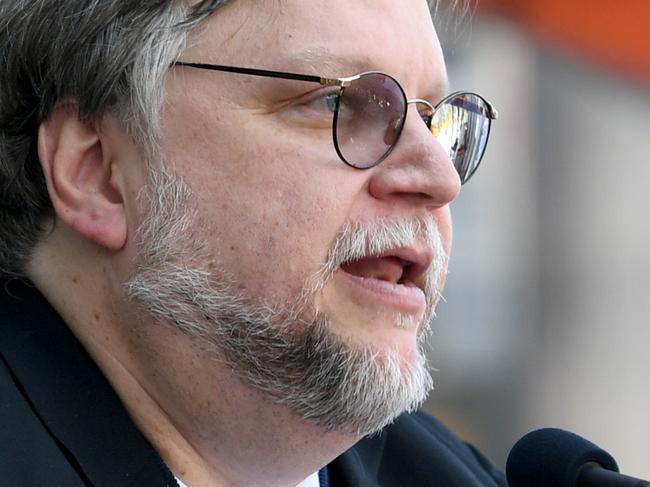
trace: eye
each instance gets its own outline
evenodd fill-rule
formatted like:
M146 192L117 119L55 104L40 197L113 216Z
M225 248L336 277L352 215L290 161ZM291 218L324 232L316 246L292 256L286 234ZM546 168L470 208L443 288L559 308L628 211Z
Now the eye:
M430 109L420 110L419 113L421 118L428 128L431 128L433 117L433 113Z
M310 99L305 101L302 106L309 110L320 113L326 112L330 115L335 113L339 95L338 91L331 91L324 93L319 93Z
M315 128L331 128L339 97L339 89L329 87L325 89L319 89L306 94L292 101L284 112L294 123Z
M324 100L326 104L328 109L333 113L336 111L336 108L338 100L339 94L337 93L328 93L324 98Z

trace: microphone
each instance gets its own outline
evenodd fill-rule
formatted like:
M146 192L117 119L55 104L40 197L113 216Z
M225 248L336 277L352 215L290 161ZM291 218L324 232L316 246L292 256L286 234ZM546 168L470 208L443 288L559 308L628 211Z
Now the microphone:
M529 433L523 437L514 445L507 459L506 470L507 479L510 487L650 487L649 482L618 473L618 466L611 455L586 439L564 430L552 428L544 428Z

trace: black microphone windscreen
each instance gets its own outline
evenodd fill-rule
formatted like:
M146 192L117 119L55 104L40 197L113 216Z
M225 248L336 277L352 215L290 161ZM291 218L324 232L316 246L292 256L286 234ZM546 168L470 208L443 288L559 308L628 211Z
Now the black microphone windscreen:
M575 487L580 468L587 462L597 462L605 469L618 472L618 467L614 459L607 452L585 439L577 435L561 429L549 428L544 428L529 433L520 439L514 446L509 454L506 466L507 479L510 487Z

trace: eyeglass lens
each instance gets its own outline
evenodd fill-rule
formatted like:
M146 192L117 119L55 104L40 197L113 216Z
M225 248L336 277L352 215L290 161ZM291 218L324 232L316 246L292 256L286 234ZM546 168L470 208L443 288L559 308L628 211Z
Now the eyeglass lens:
M336 149L341 159L353 167L368 168L377 164L390 154L402 131L407 111L407 98L398 82L388 75L381 73L366 73L346 87L341 89L334 121L334 140ZM423 118L430 126L431 131L449 155L459 174L462 183L466 182L477 169L486 146L490 127L489 106L480 96L470 93L459 93L452 95L440 102L433 113L423 114Z
M470 93L459 93L445 99L437 106L431 120L431 132L447 152L459 175L462 183L468 181L478 167L486 147L490 129L491 122L488 105L480 96Z
M405 96L400 86L390 76L379 73L369 73L363 75L342 90L338 100L334 129L335 144L340 157L349 165L359 168L367 168L375 165L386 157L399 136L403 125L405 114Z

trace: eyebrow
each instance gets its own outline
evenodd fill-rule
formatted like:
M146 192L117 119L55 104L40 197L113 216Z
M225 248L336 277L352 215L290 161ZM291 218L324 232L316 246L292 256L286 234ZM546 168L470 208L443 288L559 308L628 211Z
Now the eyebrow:
M284 57L276 58L272 64L272 68L244 67L179 60L171 65L187 66L219 71L231 72L256 76L314 82L324 85L332 85L345 86L360 74L375 71L383 72L371 59L365 56L360 57L356 55L344 56L334 54L326 48L310 49ZM435 80L417 99L423 98L433 104L445 97L449 91L448 78L444 76ZM341 76L344 72L346 76Z
M373 63L366 57L337 55L326 48L319 48L315 49L309 49L299 52L293 53L289 56L279 58L278 63L285 67L289 66L293 69L313 71L316 75L325 75L329 77L338 77L342 75L347 75L373 69Z
M372 59L364 55L360 56L355 54L347 56L335 53L323 47L309 49L283 57L276 58L274 64L281 69L287 68L294 72L334 78L344 77L368 71L385 71ZM433 80L420 97L436 101L441 99L449 93L449 79L445 76ZM404 86L405 83L396 76L399 82ZM388 74L394 74L387 71Z

